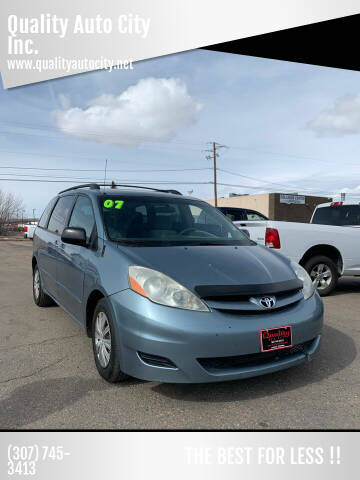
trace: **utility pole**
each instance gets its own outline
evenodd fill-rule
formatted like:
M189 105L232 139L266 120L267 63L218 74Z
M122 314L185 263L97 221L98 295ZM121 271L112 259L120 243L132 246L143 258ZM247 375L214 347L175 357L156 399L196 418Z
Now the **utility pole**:
M216 142L210 142L208 143L212 145L212 150L206 150L206 152L210 152L212 154L206 156L206 159L212 159L213 161L213 175L214 181L213 179L214 189L214 202L216 208L218 204L217 197L217 171L216 158L220 155L217 153L217 149L224 148L228 148L224 145L221 145Z
M341 200L342 202L345 201L346 195L347 194L343 192L342 194L341 192Z
M35 210L37 209L34 208L32 209L33 213L33 220L35 223Z
M214 192L215 206L217 206L217 174L216 159L217 155L216 150L216 144L217 143L213 142L213 163L214 181Z

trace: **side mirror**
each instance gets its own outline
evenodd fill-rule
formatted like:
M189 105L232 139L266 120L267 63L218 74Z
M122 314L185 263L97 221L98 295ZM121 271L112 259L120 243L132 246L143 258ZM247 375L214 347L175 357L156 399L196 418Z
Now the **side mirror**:
M64 229L62 234L61 237L61 241L64 243L70 244L74 245L85 246L87 245L86 238L86 233L84 229L82 228L73 227L69 227Z

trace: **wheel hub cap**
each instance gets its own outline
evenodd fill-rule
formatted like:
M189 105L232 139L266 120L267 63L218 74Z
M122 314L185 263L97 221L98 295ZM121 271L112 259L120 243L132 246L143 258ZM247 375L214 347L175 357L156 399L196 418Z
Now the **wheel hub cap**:
M109 322L105 312L99 312L96 318L95 325L95 348L97 357L101 366L105 369L108 365L110 360L111 350L111 335Z
M318 290L322 290L326 288L331 284L332 278L332 274L330 269L327 265L323 264L318 264L313 267L310 273L310 276L312 281L314 285Z
M40 292L40 277L39 272L40 271L36 270L34 276L34 283L33 281L34 288L34 292L36 299L38 299Z

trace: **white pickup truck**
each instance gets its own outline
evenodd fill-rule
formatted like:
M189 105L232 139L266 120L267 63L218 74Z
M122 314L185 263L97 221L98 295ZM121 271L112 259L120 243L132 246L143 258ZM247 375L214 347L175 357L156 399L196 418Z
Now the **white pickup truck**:
M335 287L340 276L360 276L360 204L348 202L332 202L317 206L309 223L298 223L267 220L245 221L237 221L233 223L248 233L251 239L270 248L274 249L302 265L308 272L320 295L324 296L329 294Z
M34 233L37 226L37 224L28 224L24 225L24 238L26 238L33 239Z

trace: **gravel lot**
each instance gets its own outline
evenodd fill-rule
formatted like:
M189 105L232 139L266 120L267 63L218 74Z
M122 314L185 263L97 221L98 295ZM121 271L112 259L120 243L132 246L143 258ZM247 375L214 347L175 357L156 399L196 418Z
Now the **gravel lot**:
M360 428L360 363L357 351L360 345L360 278L342 279L335 294L325 299L325 326L321 352L313 362L281 372L251 379L217 384L181 385L139 381L134 379L118 385L109 385L99 377L93 363L91 343L79 325L57 307L39 309L32 301L31 274L32 241L0 241L0 428L7 429L203 429L343 429Z

